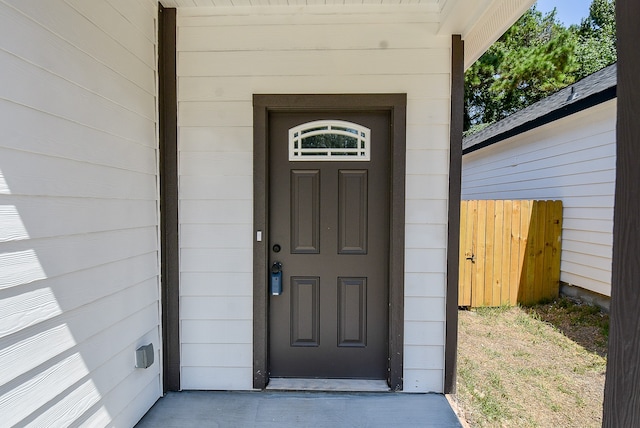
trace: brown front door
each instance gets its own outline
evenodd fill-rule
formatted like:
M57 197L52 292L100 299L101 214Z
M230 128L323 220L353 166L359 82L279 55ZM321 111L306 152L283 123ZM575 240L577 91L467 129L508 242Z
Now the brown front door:
M388 111L305 112L271 112L268 119L269 175L269 266L276 262L282 263L282 294L269 296L269 376L277 377L386 379L388 374L389 272L390 198L390 115ZM332 120L346 121L370 129L369 160L355 160L339 150L329 157L312 153L303 161L289 159L289 130L303 124ZM350 144L330 142L341 137L318 136L310 146L315 147L334 144L347 148ZM346 126L338 130L359 134Z

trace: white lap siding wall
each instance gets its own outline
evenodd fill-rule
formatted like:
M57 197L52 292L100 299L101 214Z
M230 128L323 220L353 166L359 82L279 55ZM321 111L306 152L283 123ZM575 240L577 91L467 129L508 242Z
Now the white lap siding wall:
M407 140L404 389L411 392L443 391L445 298L445 264L448 184L450 85L450 36L437 36L437 12L411 6L325 6L321 8L298 7L178 9L179 188L181 312L181 383L183 389L252 389L252 299L253 195L252 159L253 153L252 94L327 93L406 93L408 97Z
M611 294L612 235L615 183L616 131L616 101L615 99L465 155L463 161L462 197L466 200L481 199L557 199L563 200L563 217L561 271L561 281L607 296Z
M133 426L161 394L159 352L148 370L134 369L135 348L151 342L160 350L159 323L156 97L156 3L144 0L3 0L0 6L0 426L77 426Z

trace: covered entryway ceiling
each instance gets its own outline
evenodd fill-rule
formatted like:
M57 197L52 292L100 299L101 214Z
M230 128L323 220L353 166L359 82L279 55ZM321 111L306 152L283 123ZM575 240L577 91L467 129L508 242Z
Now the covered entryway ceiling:
M532 5L535 0L379 0L375 1L369 0L161 0L163 7L188 8L215 8L234 7L251 8L280 7L303 7L307 6L320 8L325 5L331 5L342 4L348 8L361 7L365 13L367 8L378 7L388 7L394 10L405 9L409 12L414 9L427 10L439 16L434 21L439 23L438 33L445 37L455 34L460 34L465 42L465 54L464 63L466 69Z

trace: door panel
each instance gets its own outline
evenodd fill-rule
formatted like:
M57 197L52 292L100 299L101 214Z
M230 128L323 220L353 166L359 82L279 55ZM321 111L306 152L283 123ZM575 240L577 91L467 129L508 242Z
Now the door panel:
M339 201L338 214L339 222L338 226L339 240L339 247L338 252L341 254L367 254L367 241L368 231L367 227L368 219L368 207L367 203L368 191L368 170L339 170Z
M367 328L367 311L366 278L338 278L338 317L339 327L338 346L343 347L366 347Z
M320 252L319 248L320 218L320 170L291 170L291 211L290 220L291 252L295 254L316 254Z
M270 263L282 262L283 290L281 295L269 297L269 373L271 377L298 377L386 379L388 370L388 299L390 158L389 154L390 116L386 111L348 112L272 112L269 117L269 232ZM307 122L332 119L349 121L371 129L370 161L289 161L288 133L291 128Z
M291 346L302 346L307 347L319 345L320 312L319 309L319 277L291 277L291 317L290 328Z

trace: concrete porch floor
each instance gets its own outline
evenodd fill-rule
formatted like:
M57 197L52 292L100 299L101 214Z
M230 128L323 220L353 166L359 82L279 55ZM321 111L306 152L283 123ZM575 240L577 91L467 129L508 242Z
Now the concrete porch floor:
M164 428L219 427L223 428L274 427L282 428L291 427L301 428L378 427L412 428L419 427L462 427L445 397L439 394L379 393L333 392L290 392L274 391L252 392L222 392L184 391L169 393L159 400L135 427L142 428Z

